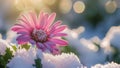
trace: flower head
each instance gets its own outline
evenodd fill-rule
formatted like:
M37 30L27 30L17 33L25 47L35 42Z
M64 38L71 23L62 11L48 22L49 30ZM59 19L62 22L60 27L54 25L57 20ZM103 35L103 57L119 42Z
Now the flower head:
M53 13L50 15L46 13L41 12L37 18L37 16L35 12L28 12L27 14L23 14L18 18L18 22L20 23L14 25L12 28L13 31L18 32L16 33L20 35L17 38L18 44L25 44L29 42L32 44L36 44L37 47L43 51L49 50L50 52L54 53L58 51L59 51L56 45L62 46L66 46L67 45L67 41L61 39L62 36L66 36L66 34L61 32L66 28L66 25L61 25L61 21L58 21L53 24L52 24L56 16L56 13Z

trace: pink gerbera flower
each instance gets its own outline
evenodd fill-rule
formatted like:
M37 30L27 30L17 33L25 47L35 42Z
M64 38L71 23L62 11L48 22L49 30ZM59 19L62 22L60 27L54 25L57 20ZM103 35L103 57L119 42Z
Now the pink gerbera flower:
M21 15L18 19L18 21L19 23L14 25L12 28L13 31L17 32L18 35L19 33L19 35L16 40L18 41L18 44L25 44L29 42L32 44L34 44L40 49L43 51L49 50L49 51L53 53L58 51L57 46L56 47L57 43L59 46L66 46L68 44L67 41L66 41L60 38L63 36L66 36L66 34L61 32L66 28L66 25L61 25L61 21L58 21L53 24L52 24L56 16L56 13L51 13L53 14L49 15L46 13L41 12L38 17L38 19L36 13L34 12L29 12L29 13Z

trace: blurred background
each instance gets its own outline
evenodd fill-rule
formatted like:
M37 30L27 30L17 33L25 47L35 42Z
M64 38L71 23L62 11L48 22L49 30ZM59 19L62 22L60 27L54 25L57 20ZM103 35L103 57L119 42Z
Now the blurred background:
M70 30L74 32L69 33L73 36L66 38L70 41L73 41L73 43L69 45L75 45L79 48L78 45L80 46L80 52L78 48L78 50L77 52L73 50L68 47L65 49L69 49L66 51L72 51L76 53L82 54L84 53L89 55L87 55L79 56L81 60L81 61L84 65L89 66L93 65L97 63L103 63L107 62L112 61L119 63L120 63L120 59L119 42L120 34L117 35L116 34L117 38L115 36L115 43L119 48L117 49L116 50L114 46L114 51L111 51L111 47L110 47L106 45L115 45L113 44L111 44L111 37L112 39L114 35L111 36L112 33L113 35L115 31L113 31L114 30L118 30L119 34L120 33L119 29L120 29L120 27L118 28L116 27L120 25L120 0L0 0L0 32L3 36L4 40L6 38L6 34L10 29L10 27L16 23L16 20L20 14L21 13L25 11L33 10L37 12L35 13L39 13L40 11L44 11L49 13L56 12L57 16L56 20L62 20L64 25L65 24L68 25L69 29ZM90 50L89 53L85 47L82 47L82 45L92 45L87 47L93 48L94 51L90 53ZM111 52L110 53L110 55L113 54L110 57L108 53L106 54L105 55L106 50ZM114 27L112 26L117 26L111 29L112 31L114 32L109 31L111 27ZM76 40L76 39L80 41L76 41L75 42L72 40ZM93 42L96 47L97 47L96 49L93 45ZM119 41L117 43L116 40ZM105 45L105 47L103 46L101 45ZM97 57L95 60L95 56ZM89 59L85 59L88 58L89 56ZM97 53L96 51L97 48ZM92 39L92 43L91 41ZM107 43L106 41L107 39ZM79 43L77 42L81 42ZM98 51L99 49L99 53ZM102 56L102 60L101 58ZM107 46L107 49L106 47Z
M118 26L120 24L119 20L120 10L120 1L118 0L0 0L0 34L1 32L4 36L5 35L7 30L10 29L11 25L13 25L15 23L16 19L19 15L21 12L31 10L35 10L38 14L41 10L49 13L54 12L58 13L57 14L57 19L55 20L59 19L63 21L63 23L68 25L70 29L77 28L80 26L81 26L85 27L82 29L85 30L84 34L81 35L81 37L90 38L96 35L97 36L102 39L111 26Z

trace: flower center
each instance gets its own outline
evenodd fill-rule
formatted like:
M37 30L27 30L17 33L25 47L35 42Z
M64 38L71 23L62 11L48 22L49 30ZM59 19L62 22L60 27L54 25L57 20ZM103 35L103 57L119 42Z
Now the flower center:
M32 35L32 37L35 41L40 42L45 42L47 40L47 36L46 32L42 30L38 30L34 29Z

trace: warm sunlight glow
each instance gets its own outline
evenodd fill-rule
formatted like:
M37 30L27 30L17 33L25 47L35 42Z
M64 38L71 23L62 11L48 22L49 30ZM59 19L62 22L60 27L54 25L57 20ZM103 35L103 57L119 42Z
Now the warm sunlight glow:
M116 11L117 7L117 5L115 1L109 1L105 4L105 8L108 13L112 13Z
M84 2L80 1L76 1L73 6L74 11L77 13L83 13L85 9L85 5Z
M20 10L28 10L37 9L41 9L44 5L43 1L41 0L33 0L35 1L31 0L14 0L14 4L17 9Z
M52 5L55 4L56 0L43 0L44 3L48 5Z
M19 10L25 10L32 9L33 4L31 0L15 0L15 4L14 2L16 8Z
M45 12L50 13L51 11L52 10L48 7L44 6L41 10Z
M59 7L61 12L61 13L65 14L69 12L71 10L72 6L72 1L70 0L61 0L60 3Z

